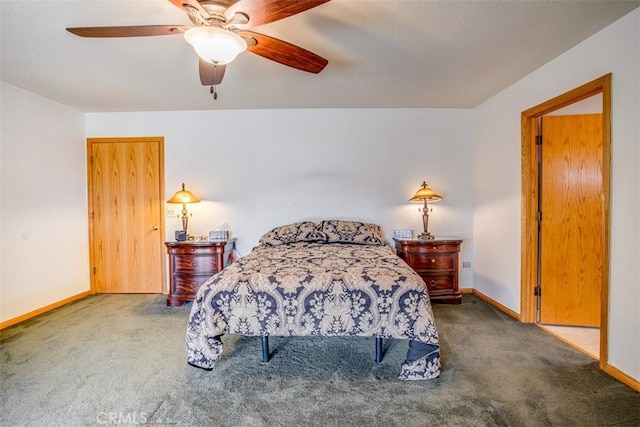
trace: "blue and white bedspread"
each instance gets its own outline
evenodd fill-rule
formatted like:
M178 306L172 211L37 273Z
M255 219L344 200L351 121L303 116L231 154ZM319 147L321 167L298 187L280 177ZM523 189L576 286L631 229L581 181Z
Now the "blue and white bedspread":
M412 380L437 378L440 373L440 356L438 336L431 305L424 281L386 245L299 242L275 246L258 246L249 254L229 266L200 287L193 304L188 325L186 346L189 364L206 369L212 368L224 349L220 336L227 333L251 336L366 336L410 340L408 356L401 368L400 379Z

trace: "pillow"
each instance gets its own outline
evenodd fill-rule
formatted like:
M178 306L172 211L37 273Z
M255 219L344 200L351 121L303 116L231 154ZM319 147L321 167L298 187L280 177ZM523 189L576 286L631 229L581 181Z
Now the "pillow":
M380 226L376 224L342 220L324 220L318 226L319 230L326 234L327 238L326 243L346 243L372 245L384 245L384 238Z
M277 227L264 234L259 241L260 246L275 246L298 242L322 242L326 241L327 237L322 231L318 229L315 223L308 221L304 221Z

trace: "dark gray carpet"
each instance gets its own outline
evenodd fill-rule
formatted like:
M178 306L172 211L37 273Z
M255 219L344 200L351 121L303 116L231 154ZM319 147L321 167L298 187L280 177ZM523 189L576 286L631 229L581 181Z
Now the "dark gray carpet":
M460 306L437 305L434 309L442 343L443 371L438 380L407 382L396 380L407 346L405 341L385 341L385 360L380 364L374 363L374 340L362 338L271 338L272 362L261 364L260 339L225 335L225 355L210 373L185 364L184 335L190 305L166 308L164 295L103 295L88 297L0 332L1 389L0 426L57 426L129 424L199 426L640 426L640 394L599 370L596 362L532 325L521 324L473 296L465 295Z

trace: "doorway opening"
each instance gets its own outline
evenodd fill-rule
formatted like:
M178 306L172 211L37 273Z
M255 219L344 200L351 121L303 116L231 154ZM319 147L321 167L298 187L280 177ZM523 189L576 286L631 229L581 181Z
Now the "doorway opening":
M539 151L539 131L540 121L545 116L595 96L600 100L601 115L598 119L602 133L602 145L597 158L601 172L598 201L599 229L590 235L598 249L598 260L601 264L601 272L597 279L598 306L593 310L598 310L599 329L596 330L599 345L595 355L603 369L607 364L609 249L610 197L611 113L611 73L522 112L521 117L522 143L522 204L521 321L540 324L540 295L546 292L540 284L542 260L545 261L544 235L540 231L545 216L540 210L540 181L544 174L540 172L538 155ZM580 330L568 331L569 335L564 337L566 330L550 330L557 326L570 324L573 322L562 320L562 315L544 320L546 330L576 347L582 348L571 341L578 339L572 334ZM567 299L560 294L557 298L562 301ZM556 270L562 273L562 265ZM575 268L568 264L566 269Z
M561 326L563 325L548 325L539 323L538 325L544 330L589 356L595 360L599 360L600 348L600 334L601 332L599 327Z

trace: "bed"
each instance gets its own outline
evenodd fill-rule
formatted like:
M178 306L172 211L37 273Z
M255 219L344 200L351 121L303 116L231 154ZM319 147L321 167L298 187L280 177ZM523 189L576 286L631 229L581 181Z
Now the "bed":
M440 353L437 330L426 286L421 278L385 244L380 227L376 224L339 220L327 220L316 223L306 221L275 228L264 235L252 251L212 277L199 288L193 303L188 322L186 343L188 364L211 370L223 352L222 335L229 334L263 337L263 348L269 336L364 336L377 338L377 355L380 351L382 339L401 339L409 341L407 357L400 368L399 378L406 380L433 379L440 375Z

